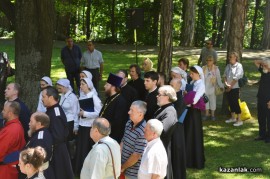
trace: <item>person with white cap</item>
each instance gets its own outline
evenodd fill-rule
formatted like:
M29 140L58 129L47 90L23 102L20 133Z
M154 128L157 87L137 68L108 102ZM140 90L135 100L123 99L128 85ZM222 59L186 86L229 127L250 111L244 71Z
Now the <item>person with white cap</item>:
M174 78L181 80L182 86L181 85L181 90L185 90L185 89L187 82L187 73L185 71L178 67L173 67L171 70L171 79L175 79Z
M78 135L77 138L77 147L76 151L75 168L75 173L79 174L82 168L84 160L91 149L92 147L95 143L89 136L90 130L92 126L93 121L98 117L102 106L101 100L93 90L94 86L92 82L89 78L83 78L82 80L81 78L81 83L80 87L84 94L84 95L79 97L80 110L79 114L80 118L78 123L75 123L75 130Z
M78 123L78 116L80 111L79 102L77 96L71 91L73 91L71 86L70 85L70 81L67 79L59 79L56 84L56 87L59 93L61 93L61 96L59 104L62 108L63 109L67 119L67 121L69 133L67 140L67 146L71 159L75 158L74 157L74 132L77 132L75 128L75 123Z
M44 76L40 81L40 85L41 91L39 97L38 105L37 110L37 112L46 112L47 109L46 108L43 104L42 99L42 90L48 86L52 86L52 82L51 78L50 78L46 76Z
M201 110L205 110L205 104L203 98L202 98L205 92L204 76L202 68L196 65L190 68L190 75L192 79L191 85L193 85L193 89L185 94L184 98L185 102L188 107L188 111L184 121L185 140L186 152L186 164L187 168L203 169L205 161L204 152L203 134L202 121Z
M92 76L91 72L87 71L88 70L83 70L82 72L81 70L80 76L80 80L84 78L88 78L92 81L93 76ZM94 86L93 85L92 92L93 92L97 94L98 96L98 94ZM80 92L79 95L82 96L84 95L84 93L80 88Z

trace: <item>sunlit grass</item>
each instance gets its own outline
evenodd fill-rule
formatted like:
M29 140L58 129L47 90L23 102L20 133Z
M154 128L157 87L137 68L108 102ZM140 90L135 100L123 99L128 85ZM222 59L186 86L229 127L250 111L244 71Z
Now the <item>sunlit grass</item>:
M243 126L239 127L233 127L232 124L227 124L223 121L228 117L217 114L217 121L203 121L204 139L206 163L204 170L196 170L188 169L187 174L188 178L208 179L213 178L229 179L234 178L239 179L262 178L270 178L270 150L270 144L266 144L263 142L257 142L252 140L258 135L258 125L256 117L256 90L250 94L250 87L248 91L241 91L247 96L251 96L255 99L247 105L251 106L250 109L253 117L245 122ZM110 72L116 73L115 72L120 69L128 69L129 65L136 62L134 50L119 50L113 51L108 44L106 49L102 50L103 56L105 63L103 79L100 85L102 91L104 83L105 83ZM61 47L65 44L62 42L60 43L56 43L52 55L51 76L54 84L60 78L65 78L66 75L60 59L60 55ZM227 167L239 167L243 166L248 167L260 167L263 169L263 173L235 173L231 174L227 173L221 173L217 170L220 166ZM252 60L245 58L242 62L247 76L249 79L258 80L259 74ZM155 70L157 67L157 61L158 55L154 48L147 47L147 49L141 53L138 54L138 61L140 66L144 58L147 57L153 61ZM194 65L197 64L198 54L192 54L189 52L180 52L182 54L174 53L172 63L175 67L179 58L185 56L190 60L190 65ZM11 60L13 67L14 65L14 43L4 41L0 41L0 49L7 52ZM218 65L222 75L225 67L225 53L222 53L219 59ZM15 79L13 78L9 78L9 82ZM102 101L104 101L104 96L102 93ZM84 51L85 47L81 45Z

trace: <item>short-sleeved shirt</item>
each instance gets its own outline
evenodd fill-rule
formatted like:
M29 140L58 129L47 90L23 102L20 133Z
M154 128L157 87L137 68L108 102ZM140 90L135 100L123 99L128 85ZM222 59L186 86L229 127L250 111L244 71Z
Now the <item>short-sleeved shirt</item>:
M95 49L93 50L95 51L91 52L88 50L85 52L84 52L81 60L82 66L83 66L89 69L95 69L100 68L100 64L104 62L103 60L102 53L99 51Z
M238 62L237 61L234 65L228 64L227 65L225 69L224 76L225 77L226 77L228 83L231 83L233 80L237 80L237 84L236 82L235 84L232 88L232 89L239 88L238 80L243 77L244 72L243 69L242 64Z
M146 124L145 120L143 120L138 124L134 127L133 128L133 123L130 119L126 124L124 136L122 140L123 146L121 156L121 163L124 164L133 153L137 153L142 155L146 146L147 141L146 140L144 136L144 129L146 125ZM140 167L141 159L139 159L134 165L130 167L125 170L125 175L133 177L137 177L139 168Z
M165 177L167 172L167 168L168 160L166 151L162 142L160 138L158 138L148 142L147 147L146 147L141 160L141 163L138 174L138 179L151 179L153 173L154 174L159 175L161 179Z

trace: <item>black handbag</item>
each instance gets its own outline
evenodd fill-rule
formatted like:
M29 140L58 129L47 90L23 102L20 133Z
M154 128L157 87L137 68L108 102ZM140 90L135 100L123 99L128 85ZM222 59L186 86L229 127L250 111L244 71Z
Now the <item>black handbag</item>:
M204 93L202 97L203 97L204 103L208 103L209 102L209 98L207 97L205 93Z

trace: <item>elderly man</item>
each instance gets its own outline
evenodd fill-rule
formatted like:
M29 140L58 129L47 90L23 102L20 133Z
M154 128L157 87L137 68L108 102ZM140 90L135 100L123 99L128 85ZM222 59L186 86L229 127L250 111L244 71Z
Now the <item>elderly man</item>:
M177 116L176 111L173 105L173 104L177 99L175 90L170 86L169 85L165 85L161 87L160 86L157 97L157 102L160 107L156 112L155 111L154 117L163 123L163 127L164 129L160 137L163 143L167 153L168 159L167 176L165 177L169 178L173 178L174 175L173 170L174 166L171 165L175 162L171 161L174 160L171 156L172 152L171 147L171 143L172 137L175 127L175 125L177 121Z
M118 143L113 139L109 135L111 131L110 124L107 119L103 118L98 118L94 120L90 133L90 136L96 144L94 145L89 153L85 159L81 172L80 179L114 179L119 177L120 175L121 160L120 147Z
M52 163L55 175L55 178L59 178L72 179L74 178L71 165L70 159L67 148L66 143L67 138L68 134L68 129L66 116L63 110L59 104L58 103L58 91L54 88L50 86L49 86L42 91L42 100L44 104L44 105L47 109L46 114L49 116L50 120L50 124L49 129L52 135L53 139L54 151L52 159Z
M156 119L150 119L147 123L145 129L145 131L144 135L147 141L148 142L143 154L138 174L138 179L150 179L157 178L161 179L165 177L166 175L167 165L168 163L167 154L163 144L160 138L160 136L163 130L163 123Z
M146 141L144 137L144 130L146 123L144 119L144 116L146 112L146 103L142 101L134 101L131 106L129 112L128 112L130 119L126 124L126 126L124 136L121 143L121 164L122 162L121 171L126 175L124 176L128 179L136 179L137 177L142 155L146 145Z
M17 83L11 83L7 85L5 92L5 97L7 101L15 101L19 103L21 111L20 109L19 119L24 129L25 140L27 141L28 139L28 135L27 133L29 129L29 126L28 126L31 114L30 111L26 105L20 100L18 96L19 96L21 88L19 84Z
M214 63L216 64L218 56L217 57L217 53L213 48L213 44L211 40L207 40L205 43L206 45L207 46L202 48L200 56L198 61L198 65L204 66L208 63L206 63L206 58L209 56L213 56L214 58Z
M82 64L82 65L87 71L91 72L92 76L92 81L94 86L98 93L99 91L99 82L102 78L103 70L103 65L104 61L101 52L95 49L94 42L91 40L90 39L87 43L87 51L83 53L82 60L81 58Z
M53 139L51 134L49 130L48 130L50 123L50 118L45 113L41 112L36 112L30 117L29 129L28 133L31 138L25 147L28 148L34 148L38 146L40 146L45 149L46 153L46 157L44 166L45 167L44 174L45 178L55 179L53 178L55 178L53 169L50 162L50 164L49 165L49 160L51 159L53 151Z
M110 136L114 139L119 143L120 143L122 138L124 134L125 123L126 123L128 117L127 112L128 112L128 108L127 103L123 96L120 93L120 85L122 81L122 78L110 73L107 82L104 87L107 98L104 105L101 110L99 116L105 118L110 122L111 126L111 132Z
M258 116L259 130L259 136L254 140L265 140L266 143L270 143L270 92L269 94L270 88L270 59L266 58L265 59L261 59L255 60L255 64L258 68L258 69L261 74L261 75L258 92L257 97L257 107L258 113L257 111Z
M15 166L18 162L19 158L19 152L25 145L24 132L21 124L19 120L20 106L21 105L17 102L13 101L10 102L8 101L4 104L4 108L2 112L3 117L5 121L5 125L0 131L0 178L7 179L13 179L18 178L18 172Z

